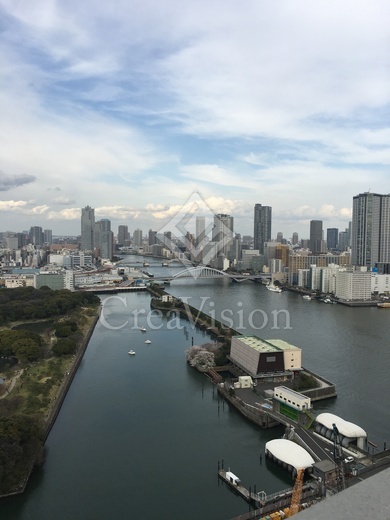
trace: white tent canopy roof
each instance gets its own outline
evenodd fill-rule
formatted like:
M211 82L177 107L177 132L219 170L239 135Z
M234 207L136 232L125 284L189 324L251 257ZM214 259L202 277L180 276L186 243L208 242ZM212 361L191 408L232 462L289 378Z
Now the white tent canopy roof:
M311 466L315 461L305 449L292 441L284 439L275 439L266 443L266 449L278 459L292 466L297 470L301 469L305 469Z
M340 434L348 438L359 438L363 437L366 438L367 434L362 428L335 415L330 413L323 413L316 416L316 421L332 431L333 427L333 424L335 424Z

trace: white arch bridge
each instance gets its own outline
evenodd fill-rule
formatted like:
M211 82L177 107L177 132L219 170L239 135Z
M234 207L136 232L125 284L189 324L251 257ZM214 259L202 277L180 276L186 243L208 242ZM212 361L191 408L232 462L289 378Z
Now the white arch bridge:
M234 274L234 275L217 269L205 266L198 266L187 268L181 271L170 277L164 276L160 276L154 278L159 279L167 280L171 281L179 279L211 279L226 278L230 279L235 282L242 282L248 280L263 279L263 278L267 279L271 278L269 276L263 274L259 275L255 275L245 274L247 275Z

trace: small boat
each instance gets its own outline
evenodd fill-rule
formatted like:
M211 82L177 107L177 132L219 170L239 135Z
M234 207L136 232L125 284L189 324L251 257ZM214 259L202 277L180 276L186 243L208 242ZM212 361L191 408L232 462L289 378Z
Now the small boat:
M131 350L127 353L130 355L135 355L135 351L133 350Z
M145 327L141 327L140 330L142 332L146 332L147 329Z
M151 344L151 340L147 340L146 339L145 344Z
M144 263L143 261L143 265L144 267L148 267L151 265L149 263L145 261Z
M303 299L307 300L311 300L312 299L310 295L305 294L304 296L303 294Z
M162 267L168 267L168 263L167 262L163 262L162 265Z
M266 287L269 291L281 293L282 291L283 290L279 287L274 285L275 284L269 283L271 284L266 285Z

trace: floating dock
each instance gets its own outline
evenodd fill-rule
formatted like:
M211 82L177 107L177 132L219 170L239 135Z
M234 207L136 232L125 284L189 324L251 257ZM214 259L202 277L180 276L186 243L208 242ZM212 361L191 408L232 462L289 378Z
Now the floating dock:
M231 489L237 494L244 498L247 502L251 502L251 494L249 490L242 485L240 479L229 470L221 469L218 472L218 476L225 482L226 482Z

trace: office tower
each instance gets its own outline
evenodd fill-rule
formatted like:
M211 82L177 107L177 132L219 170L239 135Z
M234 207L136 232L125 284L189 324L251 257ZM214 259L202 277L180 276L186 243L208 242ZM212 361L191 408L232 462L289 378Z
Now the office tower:
M44 231L44 243L50 245L52 244L52 230L47 229L45 230Z
M352 238L352 261L353 265L365 266L369 269L373 267L379 267L381 272L389 272L390 266L390 195L383 195L367 192L353 197Z
M129 245L129 241L130 237L128 230L128 226L126 225L119 225L118 228L118 233L117 238L118 244L123 245L121 246Z
M338 243L338 247L339 251L343 252L344 251L349 247L349 235L347 230L339 233Z
M313 255L317 255L323 252L322 248L323 232L323 227L322 229L323 222L320 220L311 220L310 223L310 248Z
M271 242L271 228L272 212L272 208L268 206L263 206L260 204L255 204L254 211L254 249L259 251L260 254L264 254L264 242Z
M234 219L232 216L225 214L215 214L214 217L214 226L212 232L212 241L217 244L218 254L224 254L227 258L233 239Z
M328 228L327 231L327 249L329 250L333 250L337 248L338 244L338 240L339 232L338 228Z
M111 224L110 220L106 219L102 219L96 223L95 227L96 233L96 240L95 238L97 254L101 259L105 259L112 260L113 252L113 233L111 230Z
M157 236L157 231L153 231L152 229L149 229L148 234L148 245L151 246L152 246L158 243Z
M81 242L80 247L81 251L93 251L94 247L95 218L94 209L88 206L82 209L81 220Z
M138 228L134 230L133 237L133 245L137 247L141 247L142 245L142 230Z
M204 243L206 236L206 220L204 216L200 216L196 217L196 230L195 234L196 240L196 248L200 248L204 247Z
M292 235L292 245L297 245L299 240L299 237L297 232L294 232Z
M39 246L43 245L44 241L44 237L43 232L41 227L37 226L34 226L30 228L29 237L31 243L38 247Z

